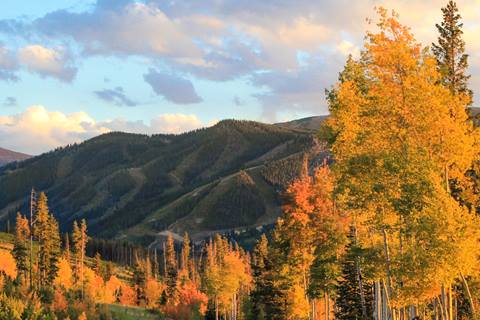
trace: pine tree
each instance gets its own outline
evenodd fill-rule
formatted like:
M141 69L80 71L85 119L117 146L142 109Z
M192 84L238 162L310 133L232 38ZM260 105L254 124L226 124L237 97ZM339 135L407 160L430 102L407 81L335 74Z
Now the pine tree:
M153 277L156 281L158 279L159 269L159 265L157 252L157 248L155 248L154 251L154 255L153 259L152 268Z
M57 276L59 268L58 267L58 263L61 257L61 240L58 223L56 219L51 215L50 215L48 224L49 226L50 239L49 240L51 247L51 251L49 263L48 278L48 284L51 286Z
M268 258L268 242L267 237L263 234L253 250L252 267L252 272L254 284L254 289L251 294L252 306L252 314L254 315L254 319L262 320L266 319L266 307L270 292L270 284L267 278L269 265Z
M103 277L104 281L108 281L115 273L114 272L114 267L112 262L110 261L109 261L106 263L105 270Z
M82 219L79 227L78 223L75 220L73 224L72 242L73 248L73 252L75 259L75 265L76 283L80 282L80 286L82 299L84 295L84 263L86 247L88 239L87 234L87 225L85 219Z
M367 319L364 316L361 294L359 284L359 277L363 277L357 273L357 260L359 253L359 248L354 247L353 230L349 237L350 241L346 249L346 253L341 262L341 276L338 281L336 290L335 311L335 318L341 320L361 319L364 320L371 319L368 316L372 314L371 305L372 307L372 299L371 286L368 285L367 282L363 281L363 295L366 300L365 302Z
M283 220L279 219L272 234L268 255L268 261L270 261L270 267L267 274L267 283L271 284L269 291L268 298L266 302L266 319L276 320L280 320L292 318L291 310L294 302L291 294L293 291L294 285L298 280L298 270L293 270L288 266L289 259L288 254L290 243L282 236L285 232Z
M136 301L136 305L142 306L146 304L146 295L145 291L147 280L146 270L145 265L138 256L139 255L135 254L135 263L133 271L133 281L135 285Z
M96 252L95 256L94 257L94 269L97 274L100 275L102 274L102 263L101 256L99 252Z
M81 242L81 235L79 227L77 222L76 219L73 223L72 236L71 235L72 245L72 250L74 261L73 266L75 281L76 284L78 284L80 277L80 264L78 250L81 250L81 247L79 245Z
M65 244L64 242L65 250L65 256L68 262L69 260L70 262L70 252L71 248L70 244L70 240L68 232L66 233L65 234L65 239L64 237Z
M152 266L149 253L148 251L147 254L145 258L145 276L147 280L150 280L152 277Z
M178 270L176 255L173 238L171 234L168 235L166 248L164 253L166 265L165 276L166 292L169 299L175 298L176 294L176 290Z
M189 236L187 232L185 232L182 245L181 258L181 266L182 272L186 278L186 279L183 280L188 280L190 277L191 270L190 265L190 241Z
M27 241L30 236L30 231L28 219L19 213L17 213L15 229L15 238L13 251L13 255L15 259L17 268L18 275L22 282L26 281L28 272L28 258Z
M53 216L49 211L47 196L42 191L39 195L36 205L36 222L33 230L39 246L38 269L38 281L40 288L51 289L54 280L58 271L57 264L60 257L61 249L61 244L57 220Z
M472 97L472 92L468 87L468 81L471 76L466 74L468 66L468 56L465 52L465 42L462 38L463 33L462 29L463 25L456 2L452 0L450 0L446 7L442 8L443 20L440 24L436 24L439 33L438 42L432 44L432 50L437 60L438 68L441 78L442 83L455 95L460 93Z

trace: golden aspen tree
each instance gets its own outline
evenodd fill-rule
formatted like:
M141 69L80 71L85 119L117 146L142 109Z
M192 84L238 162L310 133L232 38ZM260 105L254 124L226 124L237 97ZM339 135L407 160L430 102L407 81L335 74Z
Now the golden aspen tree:
M354 79L339 82L334 88L336 102L331 109L332 117L330 124L336 134L332 147L335 161L334 169L337 182L336 191L340 206L349 212L358 224L363 235L361 239L377 257L370 260L376 278L383 281L388 302L388 312L393 319L406 304L426 302L443 284L448 286L461 268L468 272L468 265L463 263L452 269L454 260L470 261L473 257L462 256L460 248L468 245L464 238L457 238L455 232L467 228L470 235L477 237L472 215L452 203L448 191L448 179L462 177L471 164L475 152L472 128L465 110L466 96L452 95L449 90L440 85L435 59L417 43L408 28L399 23L396 14L388 15L385 9L379 8L378 33L369 32L359 64L366 80L365 89ZM416 250L429 222L434 224L427 227L440 232L432 234L431 242L422 242L423 250ZM411 273L412 260L424 260L417 272ZM409 292L408 284L424 283L426 287L418 286L416 293ZM441 221L428 218L441 212L445 218ZM433 250L437 256L429 259L427 254ZM457 247L456 251L447 250L448 247ZM420 219L426 219L424 223L418 223ZM441 240L446 237L450 242ZM434 272L439 269L446 272Z

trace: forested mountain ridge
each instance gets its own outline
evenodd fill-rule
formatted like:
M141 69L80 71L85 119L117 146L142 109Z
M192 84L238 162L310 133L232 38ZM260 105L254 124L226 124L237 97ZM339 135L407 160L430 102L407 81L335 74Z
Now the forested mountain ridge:
M324 120L328 118L328 115L325 115L321 116L315 116L298 119L286 122L276 123L275 125L289 128L294 129L302 129L316 131L318 130Z
M126 237L150 243L158 232L171 229L177 232L189 231L195 237L212 231L272 223L280 213L280 204L277 191L285 187L299 171L306 151L312 153L312 162L318 155L324 156L323 150L312 131L247 121L225 120L212 127L178 135L156 135L150 136L117 132L105 134L76 145L58 149L20 163L11 164L0 169L0 190L6 190L0 194L0 214L3 221L12 216L19 210L26 212L29 193L32 186L47 193L49 197L49 205L65 230L76 219L86 218L92 235L109 238ZM287 165L290 170L281 170Z
M25 154L13 151L6 149L0 147L0 166L2 166L12 162L25 160L31 157L30 155Z

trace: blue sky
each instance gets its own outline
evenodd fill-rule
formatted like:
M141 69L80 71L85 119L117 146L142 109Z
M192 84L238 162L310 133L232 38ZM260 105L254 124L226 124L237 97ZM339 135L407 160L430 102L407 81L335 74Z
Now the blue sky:
M36 154L113 130L146 133L177 133L212 124L224 118L249 119L270 122L280 121L327 113L323 91L334 82L348 54L358 55L367 25L364 18L374 16L374 6L381 5L398 11L402 22L410 26L419 41L428 44L436 38L435 23L441 19L440 9L447 1L387 1L369 0L352 2L345 0L312 1L302 0L201 0L144 0L83 0L3 0L0 15L0 147ZM470 58L473 90L479 89L480 53L480 2L476 0L458 1L465 23L465 37Z

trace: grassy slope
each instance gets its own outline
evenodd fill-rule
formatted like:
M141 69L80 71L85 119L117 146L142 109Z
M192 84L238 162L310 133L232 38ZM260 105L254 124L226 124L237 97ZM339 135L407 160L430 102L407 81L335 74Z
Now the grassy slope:
M162 316L144 308L139 307L127 306L115 304L106 304L101 306L109 310L111 315L113 319L118 320L152 320L165 319Z

